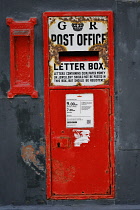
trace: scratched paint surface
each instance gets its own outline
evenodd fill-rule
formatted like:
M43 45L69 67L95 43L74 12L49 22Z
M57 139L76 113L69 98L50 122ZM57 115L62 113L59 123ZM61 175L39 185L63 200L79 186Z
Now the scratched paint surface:
M8 98L12 98L16 95L29 95L33 98L37 98L38 97L38 93L34 88L34 26L37 22L37 18L30 18L29 21L15 21L11 18L6 18L7 25L11 26L10 27L10 89L7 93Z
M14 42L15 46L14 45L15 51L15 65L16 69L15 74L15 85L21 84L24 83L27 85L30 85L31 83L31 75L29 74L30 70L30 38L25 36L24 37L20 36L18 38L18 36L14 38ZM22 46L21 44L22 42ZM23 70L24 68L24 72Z
M91 86L108 84L109 73L108 72L108 19L106 16L100 17L82 17L79 16L75 17L50 17L48 21L49 27L49 43L50 41L49 50L50 56L49 60L50 78L50 85L55 86L73 86L77 85L78 86L87 85ZM76 51L81 51L81 52L85 51L90 52L94 51L99 52L99 56L98 60L94 61L94 55L91 62L90 60L88 54L84 56L84 60L79 61L80 53L72 62L71 57L67 56L64 62L60 60L60 52L65 52L69 51L72 53Z
M80 129L76 128L72 128L66 127L66 113L65 109L66 103L66 94L76 94L78 90L51 90L50 94L51 130L51 152L52 182L51 189L52 187L52 196L56 196L55 199L59 197L67 196L68 198L74 195L111 195L111 174L109 162L109 118L108 114L109 110L109 101L108 99L109 93L107 89L91 89L87 90L80 90L81 95L88 94L94 94L94 127L84 128ZM56 98L60 98L57 101L57 110L56 107Z

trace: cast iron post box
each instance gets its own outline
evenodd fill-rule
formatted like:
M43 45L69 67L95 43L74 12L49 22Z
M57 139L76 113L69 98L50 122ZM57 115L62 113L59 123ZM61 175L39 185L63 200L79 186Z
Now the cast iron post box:
M114 91L114 78L113 73L114 69L113 62L113 15L111 11L105 11L99 12L46 12L43 14L44 46L45 96L45 128L47 147L47 197L53 199L87 199L110 198L114 198L114 103L113 99Z
M11 26L10 27L10 89L7 94L8 98L12 98L16 95L29 95L33 98L38 98L38 92L35 90L34 85L34 25L38 23L36 18L30 18L29 21L15 21L11 18L6 18L7 25Z

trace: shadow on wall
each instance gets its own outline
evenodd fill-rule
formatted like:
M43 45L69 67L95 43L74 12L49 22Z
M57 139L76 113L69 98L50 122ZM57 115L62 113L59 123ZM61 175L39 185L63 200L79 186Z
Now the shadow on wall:
M36 116L38 116L39 111L38 104L34 104L33 106L29 108L27 103L25 104L21 104L16 106L16 115L18 123L18 134L22 140L21 143L21 156L25 164L29 166L32 170L34 170L36 174L42 176L40 177L44 177L45 175L45 142L43 137L42 139L41 130L39 126L39 124L37 127L33 127L32 123L31 116L37 117L37 119L40 119Z
M2 72L1 74L0 85L1 91L2 91L4 96L7 96L7 92L10 88L10 85L8 80L5 74Z

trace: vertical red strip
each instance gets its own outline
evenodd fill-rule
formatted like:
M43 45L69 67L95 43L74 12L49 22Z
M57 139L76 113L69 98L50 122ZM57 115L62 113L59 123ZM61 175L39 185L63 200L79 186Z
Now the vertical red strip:
M38 97L38 93L34 88L34 26L37 22L36 23L37 18L32 18L31 17L29 21L18 21L20 22L15 21L11 18L7 18L6 20L8 25L10 26L10 90L7 94L8 98L12 98L16 95L29 95L33 98L37 98Z

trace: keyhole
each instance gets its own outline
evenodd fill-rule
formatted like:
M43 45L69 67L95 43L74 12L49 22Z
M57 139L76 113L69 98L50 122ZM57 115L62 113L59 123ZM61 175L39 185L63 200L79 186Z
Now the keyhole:
M60 147L60 142L58 142L57 145L57 147Z

